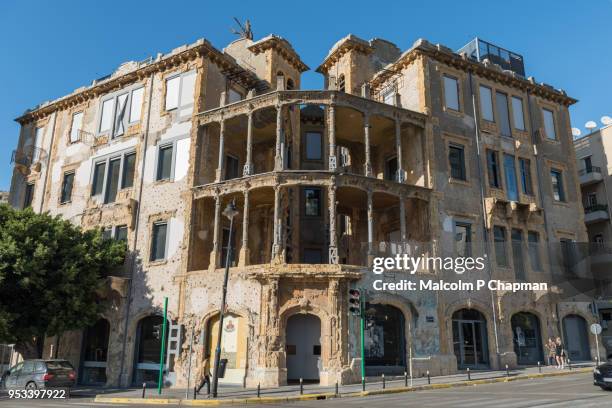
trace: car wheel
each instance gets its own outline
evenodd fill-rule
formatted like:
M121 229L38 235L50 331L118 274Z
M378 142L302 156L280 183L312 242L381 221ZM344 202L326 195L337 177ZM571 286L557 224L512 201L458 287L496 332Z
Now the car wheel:
M25 388L29 390L34 390L38 388L36 383L32 381L27 383Z

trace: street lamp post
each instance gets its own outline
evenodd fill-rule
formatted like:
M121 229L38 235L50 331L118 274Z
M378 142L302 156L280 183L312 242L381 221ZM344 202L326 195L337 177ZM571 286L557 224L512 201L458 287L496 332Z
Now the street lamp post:
M228 237L223 286L219 318L219 324L217 340L213 375L212 394L213 398L217 398L218 381L218 377L220 361L221 346L222 332L226 302L227 287L229 274L229 267L231 258L232 248L233 219L238 213L235 204L235 200L232 200L227 206L223 212L223 215L227 217L230 221L230 227Z

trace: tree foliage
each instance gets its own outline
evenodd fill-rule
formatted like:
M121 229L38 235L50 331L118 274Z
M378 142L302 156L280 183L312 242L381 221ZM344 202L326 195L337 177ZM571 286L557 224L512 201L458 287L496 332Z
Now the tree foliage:
M99 229L84 231L58 216L54 217L47 213L41 214L34 213L31 209L17 210L5 205L0 205L0 342L16 344L17 349L31 355L36 341L69 330L87 327L98 318L101 307L97 293L103 283L103 279L124 264L126 248L123 242L103 238Z

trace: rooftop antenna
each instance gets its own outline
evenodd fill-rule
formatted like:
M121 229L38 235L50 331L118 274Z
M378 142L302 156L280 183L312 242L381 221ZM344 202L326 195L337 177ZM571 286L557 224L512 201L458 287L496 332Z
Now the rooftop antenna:
M607 116L602 116L600 120L601 122L604 126L611 125L612 125L612 117L605 115Z
M233 17L234 21L238 24L239 30L237 30L233 28L230 29L232 33L237 35L241 38L250 39L248 40L253 40L253 34L251 25L250 21L246 18L244 25L235 17Z
M592 121L588 121L587 123L586 121L585 128L587 128L591 134L593 131L597 126L596 122Z

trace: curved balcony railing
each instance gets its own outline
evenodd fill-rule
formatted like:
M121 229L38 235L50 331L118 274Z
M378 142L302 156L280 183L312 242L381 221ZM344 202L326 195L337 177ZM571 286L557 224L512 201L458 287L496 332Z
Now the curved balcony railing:
M608 206L604 204L592 204L594 205L590 205L584 208L584 210L586 214L598 211L606 211L607 213Z
M601 173L601 167L597 166L592 166L587 168L581 169L579 171L579 176L582 176L593 173Z
M16 163L14 164L26 167L30 167L36 163L40 162L44 162L47 158L47 151L39 147L33 146L26 146L24 147L13 151L11 160L11 164Z

